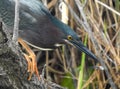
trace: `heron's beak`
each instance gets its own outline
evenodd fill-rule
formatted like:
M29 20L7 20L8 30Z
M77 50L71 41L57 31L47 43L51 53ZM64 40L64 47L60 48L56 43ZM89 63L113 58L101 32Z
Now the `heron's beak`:
M81 41L72 40L70 41L69 42L69 43L76 47L79 51L86 53L89 57L93 58L97 63L98 61L98 60L96 56L87 48L83 45Z

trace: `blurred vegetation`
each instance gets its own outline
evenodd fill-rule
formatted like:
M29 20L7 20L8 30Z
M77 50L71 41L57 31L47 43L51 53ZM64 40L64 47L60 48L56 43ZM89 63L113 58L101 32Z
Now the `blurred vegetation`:
M52 14L68 25L77 32L81 40L88 48L90 50L99 58L99 57L103 59L109 70L110 74L112 77L113 81L116 85L118 89L120 89L120 37L120 1L118 0L42 0L48 8ZM93 60L86 55L80 52L75 48L67 45L64 46L54 51L51 51L47 53L43 52L41 53L44 54L39 56L40 52L35 51L39 57L37 58L41 60L38 60L39 65L38 64L40 71L41 63L44 61L43 65L46 61L47 68L46 73L46 79L57 83L68 88L69 89L112 89L109 83L108 84L108 79L105 74L104 71L97 69L94 68L95 65L99 66L99 64L95 64ZM79 9L76 3L76 1L80 1L81 3L80 7L81 6L83 6L83 10L88 23L91 29L84 29L84 27L77 21L78 19L73 14L70 10L71 9L62 2L65 1L73 10L82 22L84 24L83 18ZM96 39L95 40L95 44L92 40L94 40L92 38Z

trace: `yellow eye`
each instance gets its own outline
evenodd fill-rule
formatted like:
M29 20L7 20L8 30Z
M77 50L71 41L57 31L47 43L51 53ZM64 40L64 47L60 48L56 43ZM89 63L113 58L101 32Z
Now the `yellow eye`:
M68 35L67 38L68 40L72 40L72 36L70 35Z

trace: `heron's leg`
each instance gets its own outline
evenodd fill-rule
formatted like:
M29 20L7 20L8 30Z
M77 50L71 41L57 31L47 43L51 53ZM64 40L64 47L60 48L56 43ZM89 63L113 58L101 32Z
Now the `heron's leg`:
M28 80L30 80L33 73L35 72L39 80L40 78L37 66L36 59L36 55L34 53L26 43L26 42L21 39L20 37L18 40L18 41L27 52L28 54L29 55L25 54L24 54L26 61L27 59L28 65L28 72L30 72L30 76L29 76Z
M32 71L31 70L32 63L28 55L24 53L25 54L23 54L26 60L27 60L28 66L28 72Z

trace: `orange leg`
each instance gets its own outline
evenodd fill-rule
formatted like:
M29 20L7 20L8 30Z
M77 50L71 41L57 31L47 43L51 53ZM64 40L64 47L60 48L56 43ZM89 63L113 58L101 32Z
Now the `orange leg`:
M31 63L32 64L30 59L28 55L27 54L23 54L28 63L28 72L32 71L31 70L31 65L32 67Z
M27 59L28 65L28 72L30 72L30 75L28 79L29 81L31 78L33 73L35 72L39 80L40 78L37 66L36 59L36 55L34 53L26 43L27 42L23 41L20 37L18 40L18 42L22 45L23 49L24 47L25 49L28 53L28 55L26 54L24 54L26 61Z

